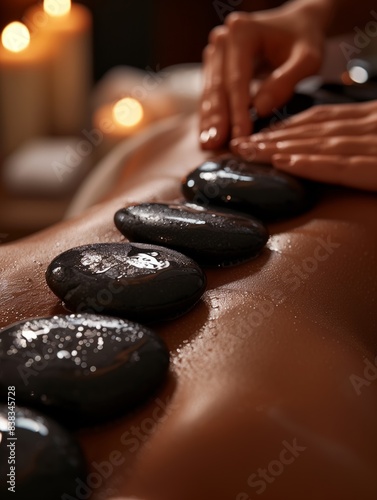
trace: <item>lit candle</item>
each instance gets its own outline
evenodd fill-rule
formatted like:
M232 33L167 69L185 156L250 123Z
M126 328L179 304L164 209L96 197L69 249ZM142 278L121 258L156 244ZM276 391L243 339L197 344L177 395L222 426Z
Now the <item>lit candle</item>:
M94 131L100 139L98 143L100 154L102 156L114 147L117 143L126 138L134 135L144 129L151 121L149 114L139 101L130 97L126 97L115 102L101 106L94 114L93 121Z
M123 129L128 131L139 124L140 124L143 118L144 114L143 108L140 102L130 97L122 98L122 99L115 103L112 110L113 121L117 124L124 128Z
M86 124L88 119L89 101L92 80L91 19L91 14L83 5L71 4L71 0L44 0L43 7L37 6L28 10L25 15L25 19L32 32L44 39L46 43L51 45L55 53L53 64L53 83L52 108L54 131L61 134L79 134Z
M0 53L0 113L1 155L5 156L24 142L32 137L48 133L50 128L49 77L51 54L50 49L37 37L30 39L30 32L24 24L17 22L13 22L4 29L1 36Z

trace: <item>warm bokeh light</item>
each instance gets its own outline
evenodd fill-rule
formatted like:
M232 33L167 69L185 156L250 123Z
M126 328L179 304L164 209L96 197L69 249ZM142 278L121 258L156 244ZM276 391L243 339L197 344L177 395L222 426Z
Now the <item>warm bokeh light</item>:
M121 125L125 127L132 127L140 123L144 115L143 108L139 101L129 97L120 100L114 105L113 110L113 117L116 122Z
M15 53L20 52L27 48L30 43L30 33L27 27L23 24L19 22L12 22L4 28L1 37L2 45L8 50Z
M44 0L43 7L45 12L49 15L53 17L58 17L63 16L69 13L71 9L71 0Z

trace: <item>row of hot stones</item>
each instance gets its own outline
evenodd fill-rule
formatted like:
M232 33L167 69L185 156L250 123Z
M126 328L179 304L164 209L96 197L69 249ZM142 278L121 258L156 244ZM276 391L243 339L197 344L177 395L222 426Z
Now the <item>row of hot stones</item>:
M2 490L9 490L15 480L15 499L27 498L30 491L38 491L38 500L73 499L85 474L85 464L79 445L67 429L96 424L116 417L144 402L156 391L165 378L169 365L169 352L162 339L144 325L176 318L190 310L200 299L206 289L206 277L200 265L225 266L239 263L257 256L268 241L268 232L263 222L293 216L309 208L309 195L305 185L296 179L265 166L260 166L229 157L207 161L184 180L183 189L187 202L178 204L147 203L121 209L115 215L115 225L132 243L99 243L73 248L57 256L48 267L46 275L47 284L73 314L27 320L7 327L0 333L0 397L9 404L0 408L0 431L4 437L0 449L0 463L7 463L9 449L5 443L17 443L17 470ZM9 399L9 387L13 388L16 397ZM26 408L14 407L14 399Z

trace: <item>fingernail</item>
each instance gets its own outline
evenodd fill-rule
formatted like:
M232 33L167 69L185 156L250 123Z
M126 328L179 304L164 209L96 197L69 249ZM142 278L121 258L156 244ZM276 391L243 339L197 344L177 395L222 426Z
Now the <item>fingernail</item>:
M206 144L207 143L211 140L215 139L218 135L218 131L216 127L211 127L207 130L205 130L201 132L200 137L200 141L202 144Z
M231 140L230 143L230 147L234 148L238 148L241 144L247 144L250 139L250 137L249 136L245 136L243 137L239 137Z
M242 140L238 138L239 139L232 139L229 144L231 148L238 148L239 146L242 142Z
M249 142L241 139L235 139L230 142L230 144L231 148L241 152L244 151L251 149L251 146ZM255 146L253 145L252 147L254 148Z
M209 112L210 111L212 107L211 102L210 100L204 100L202 103L202 111L207 112Z
M252 134L250 138L250 139L255 142L266 142L272 139L269 133L265 133L259 132L255 134Z
M255 145L255 146L257 149L258 150L263 151L267 149L269 145L270 146L272 145L265 142L257 142Z
M280 167L284 168L285 167L289 167L293 166L293 159L291 155L274 154L272 158L273 162L273 163L276 167Z
M249 161L253 161L255 159L256 155L256 145L252 143L244 141L239 142L238 141L234 147L232 144L232 149L243 158Z
M246 154L252 151L253 153L255 150L255 145L253 144L248 143L244 142L239 145L238 150L239 150L241 154Z

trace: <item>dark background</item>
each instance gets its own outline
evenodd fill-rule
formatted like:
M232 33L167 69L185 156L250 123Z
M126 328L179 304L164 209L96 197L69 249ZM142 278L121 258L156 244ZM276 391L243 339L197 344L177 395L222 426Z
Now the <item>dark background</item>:
M81 0L77 2L85 5L92 11L94 24L94 76L97 81L110 67L123 64L156 70L175 64L190 62L199 62L210 30L223 21L223 16L233 10L244 10L249 11L276 6L283 2L275 0L202 0L180 1L176 0ZM0 30L9 22L22 19L26 8L37 3L36 0L0 0Z
M226 14L235 9L250 11L276 6L280 0L80 0L76 3L83 3L92 11L93 22L94 75L96 82L109 69L117 65L129 65L153 71L175 64L201 61L202 51L206 44L209 32L213 27L222 23ZM60 198L39 197L32 193L28 196L16 195L5 190L0 178L0 244L17 239L44 228L62 219L69 205L71 195ZM10 22L23 20L26 10L42 0L0 0L0 32ZM0 152L0 170L1 168L1 150Z

